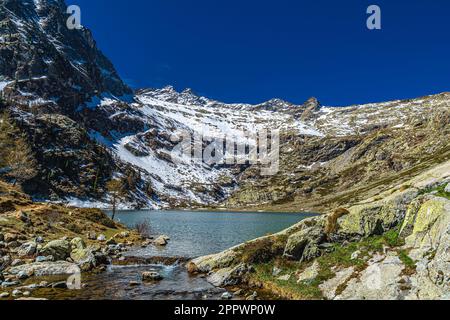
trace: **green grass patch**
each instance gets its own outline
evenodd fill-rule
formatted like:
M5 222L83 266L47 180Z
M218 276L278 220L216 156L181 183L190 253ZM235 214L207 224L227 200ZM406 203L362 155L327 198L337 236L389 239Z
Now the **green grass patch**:
M409 256L407 251L405 250L399 250L398 253L399 258L405 266L405 269L403 270L403 274L408 275L412 275L416 273L416 262Z
M283 274L291 274L291 278L287 281L278 280L278 276L273 276L273 271L274 263L269 263L256 266L255 268L256 272L254 275L260 281L264 283L267 288L275 292L285 298L311 300L319 300L323 299L322 291L318 287L320 283L316 278L313 282L307 283L297 283L297 278L295 274L300 267L300 263L283 264Z
M436 196L442 197L450 200L450 193L449 193L445 191L446 186L445 184L438 187L430 188L425 189L420 192L421 195L426 194L435 193Z

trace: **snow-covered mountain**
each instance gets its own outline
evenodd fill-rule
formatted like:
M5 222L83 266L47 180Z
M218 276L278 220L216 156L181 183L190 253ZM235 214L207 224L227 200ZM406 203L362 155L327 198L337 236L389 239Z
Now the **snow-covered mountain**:
M315 97L299 105L276 98L260 104L229 104L196 95L190 88L178 93L173 87L140 90L133 93L122 81L111 63L98 49L89 29L67 30L66 25L66 5L63 0L2 0L0 4L0 79L1 105L10 112L18 124L27 134L39 167L39 175L24 185L25 190L37 198L56 201L65 200L78 205L106 203L108 199L104 184L112 178L122 179L125 189L124 206L162 208L203 206L217 206L240 207L313 202L343 188L376 180L384 174L390 177L421 165L430 165L427 159L434 154L447 157L450 93L416 99L345 107L323 107ZM281 131L280 173L273 177L263 177L259 167L246 164L213 165L183 157L173 158L171 152L178 143L174 138L181 130L193 136L200 133L206 140L227 136L239 143L251 140L251 135L264 129Z
M90 133L98 142L110 147L113 153L123 162L130 163L146 172L159 199L164 199L168 203L154 203L154 205L209 205L221 203L234 193L239 194L242 178L253 169L246 166L210 166L205 163L192 162L191 159L180 159L175 163L170 156L175 145L171 139L172 135L180 130L212 137L233 136L236 141L247 138L241 134L248 132L255 132L263 129L280 130L283 140L283 148L288 150L307 140L325 141L355 136L367 135L381 129L404 130L414 128L416 121L424 120L437 111L448 111L450 96L446 94L425 97L417 99L346 107L331 107L321 106L317 99L312 98L302 105L297 105L276 99L256 105L244 104L228 104L196 95L190 88L178 93L173 87L169 86L161 89L147 89L137 92L132 103L127 105L127 110L111 114L110 118L123 117L131 117L141 123L137 132L127 132L107 131L105 135L96 131ZM121 104L120 100L103 99L99 108L105 112L116 112L116 106ZM304 163L305 168L313 167L315 162ZM283 158L288 163L290 158ZM259 172L254 175L259 178Z

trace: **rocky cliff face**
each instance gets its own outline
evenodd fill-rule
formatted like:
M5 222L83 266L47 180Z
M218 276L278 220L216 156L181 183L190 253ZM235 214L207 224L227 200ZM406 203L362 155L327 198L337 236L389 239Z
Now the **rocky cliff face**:
M110 61L97 49L96 44L89 30L84 28L80 30L70 30L65 26L68 16L65 12L67 8L63 0L24 0L20 1L6 0L0 3L0 34L1 38L0 51L0 73L4 82L8 82L4 87L3 93L6 97L22 107L26 108L47 109L72 114L83 104L94 96L102 94L109 94L120 96L132 92L121 80Z

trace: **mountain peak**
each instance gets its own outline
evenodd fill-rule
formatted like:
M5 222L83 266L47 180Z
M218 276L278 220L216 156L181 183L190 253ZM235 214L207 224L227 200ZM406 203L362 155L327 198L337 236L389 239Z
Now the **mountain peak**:
M320 110L322 106L321 104L316 97L311 97L304 103L304 107L306 107L306 110L314 111L318 111Z

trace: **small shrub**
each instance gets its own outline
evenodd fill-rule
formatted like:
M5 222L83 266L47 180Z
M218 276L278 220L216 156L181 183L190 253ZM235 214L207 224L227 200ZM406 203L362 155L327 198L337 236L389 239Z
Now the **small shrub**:
M78 225L74 223L70 223L66 225L66 229L67 229L73 232L74 233L78 234L82 234L83 232L82 228Z
M148 221L141 221L143 222L136 223L134 228L142 237L147 238L151 236L151 229L150 225Z
M405 244L404 239L401 238L399 234L399 229L397 228L386 232L383 236L383 238L388 246L393 247L397 247L401 246Z
M61 213L57 211L49 211L46 216L47 216L48 225L53 226L57 223L61 221Z

